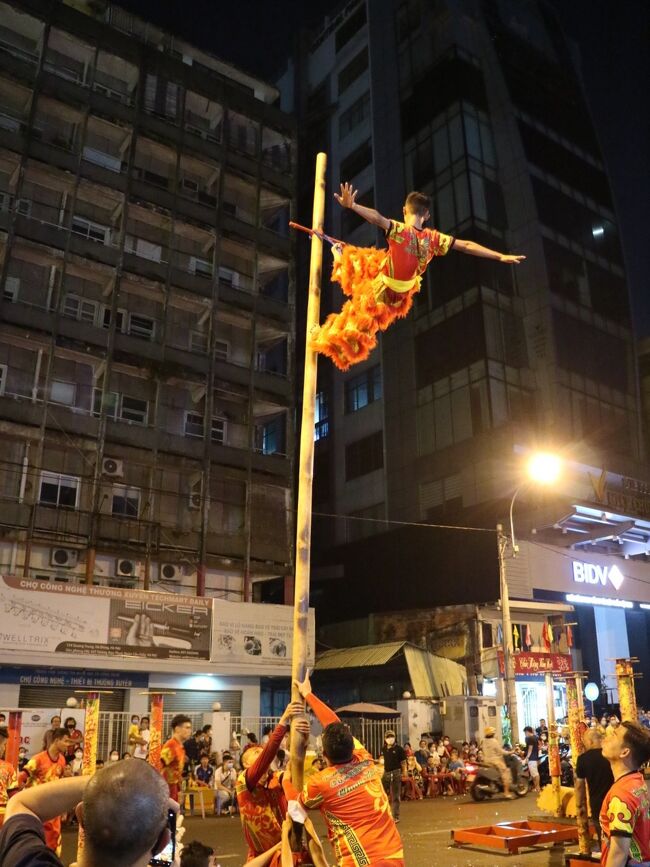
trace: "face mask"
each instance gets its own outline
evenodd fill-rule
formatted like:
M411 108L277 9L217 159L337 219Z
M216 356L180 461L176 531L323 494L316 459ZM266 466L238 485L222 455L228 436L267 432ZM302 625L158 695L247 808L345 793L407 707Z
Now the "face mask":
M386 743L389 747L390 746L394 745L395 741L395 738L389 737L387 738L386 739Z
M114 754L110 756L110 761L118 761L119 759L119 755L115 754Z
M82 759L83 755L81 752L76 752L75 755L75 759L80 760Z

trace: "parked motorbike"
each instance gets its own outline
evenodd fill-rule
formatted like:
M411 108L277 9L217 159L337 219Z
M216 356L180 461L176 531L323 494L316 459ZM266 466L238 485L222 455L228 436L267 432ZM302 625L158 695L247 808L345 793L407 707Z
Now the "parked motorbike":
M470 794L475 801L482 801L504 792L503 785L500 772L495 768L480 764L477 769L475 778L470 789ZM523 773L523 765L521 761L515 754L503 757L511 773L512 777L511 791L519 797L525 796L529 789L529 781Z

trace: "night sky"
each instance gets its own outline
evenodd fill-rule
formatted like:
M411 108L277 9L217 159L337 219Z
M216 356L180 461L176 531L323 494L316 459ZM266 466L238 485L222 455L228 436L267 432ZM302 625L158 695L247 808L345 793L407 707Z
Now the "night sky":
M576 41L582 60L582 73L589 103L608 167L620 224L629 282L632 294L634 324L639 336L650 335L650 242L646 212L650 201L649 161L650 157L650 116L647 93L650 76L650 4L644 0L551 0L566 31ZM317 26L328 11L338 8L340 4L323 0L274 0L264 3L253 0L237 0L233 4L210 0L188 0L163 3L158 0L121 0L120 5L240 67L270 80L282 69L300 28Z

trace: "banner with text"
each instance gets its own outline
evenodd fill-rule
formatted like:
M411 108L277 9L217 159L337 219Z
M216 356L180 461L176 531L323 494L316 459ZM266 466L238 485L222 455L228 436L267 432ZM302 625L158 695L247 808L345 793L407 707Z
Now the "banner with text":
M249 603L227 602L215 600L213 612L213 642L212 657L213 661L253 663L265 668L290 668L293 636L293 610L292 606ZM308 632L308 665L313 667L315 656L315 626L314 609L309 609Z
M515 676L527 675L532 676L543 676L546 672L558 675L569 672L573 670L572 658L570 654L531 652L514 653L514 670ZM499 668L502 676L504 672L503 654L499 650Z
M0 649L30 652L72 654L76 656L127 656L158 659L209 659L211 646L212 600L207 598L143 591L72 584L58 584L13 576L0 577Z

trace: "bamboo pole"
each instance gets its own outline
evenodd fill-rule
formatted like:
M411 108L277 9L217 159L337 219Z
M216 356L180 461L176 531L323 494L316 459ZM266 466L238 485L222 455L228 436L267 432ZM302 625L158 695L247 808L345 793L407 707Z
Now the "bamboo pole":
M581 692L581 675L568 673L565 679L568 714L569 733L571 749L571 755L574 773L578 758L584 751L582 717L580 707L579 696ZM588 855L591 851L591 840L589 832L589 824L586 803L579 802L576 797L576 810L579 841L579 853Z
M112 690L75 690L75 693L85 695L85 713L83 746L82 771L82 776L91 776L95 773L99 735L99 722L100 702L102 694L112 694ZM80 824L78 829L77 850L77 861L81 860L85 841L83 824Z
M548 752L553 800L554 815L560 817L562 813L561 776L558 731L555 714L553 673L545 672L545 679L547 699L548 733L549 743Z
M292 658L292 701L300 701L301 697L294 683L304 679L307 669L311 531L312 490L313 482L315 406L317 378L317 354L308 346L312 331L319 325L323 241L318 235L312 234L306 332L302 416L300 443L296 535L296 555ZM316 160L312 228L322 234L324 225L327 155L319 152ZM291 743L291 766L292 780L298 791L302 788L307 740L298 735L292 722Z

